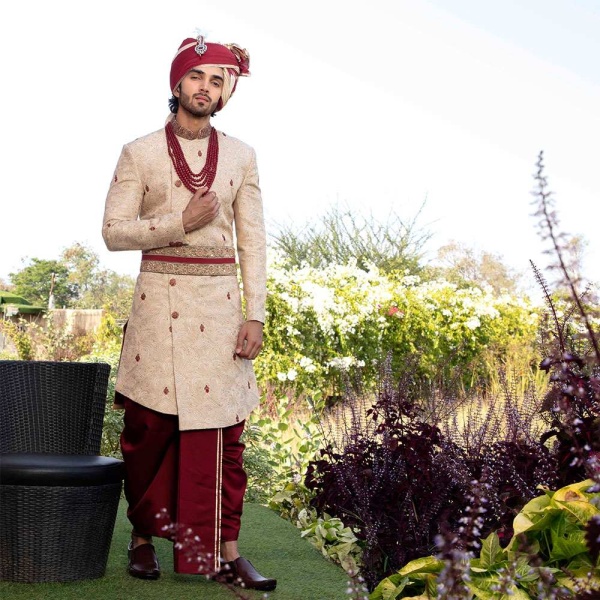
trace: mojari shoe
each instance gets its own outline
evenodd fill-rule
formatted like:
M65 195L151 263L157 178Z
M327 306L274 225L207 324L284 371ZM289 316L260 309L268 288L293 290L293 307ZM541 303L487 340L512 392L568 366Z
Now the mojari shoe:
M271 591L275 589L277 584L277 579L266 578L259 574L250 561L242 557L239 557L233 561L223 563L221 570L214 576L215 580L222 583L227 583L248 589L254 589L264 591Z
M142 544L134 548L131 541L128 548L128 573L132 576L142 579L155 580L160 577L160 566L156 555L154 546L149 543Z

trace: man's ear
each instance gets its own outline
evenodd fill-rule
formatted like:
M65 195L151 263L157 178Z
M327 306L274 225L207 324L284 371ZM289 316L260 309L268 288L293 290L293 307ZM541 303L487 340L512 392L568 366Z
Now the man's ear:
M173 92L173 95L177 98L179 98L180 95L181 85L180 83L175 89Z

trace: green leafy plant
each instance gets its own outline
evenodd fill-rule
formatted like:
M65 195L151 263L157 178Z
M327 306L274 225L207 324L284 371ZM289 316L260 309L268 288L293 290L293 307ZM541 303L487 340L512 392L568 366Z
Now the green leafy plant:
M299 518L301 513L310 507L310 501L314 496L310 490L300 481L289 481L285 487L276 493L269 502L269 507L273 510L279 513L280 516L300 527L304 527ZM314 521L317 518L315 513Z
M117 371L120 355L120 349L122 330L116 327L112 316L108 312L103 318L100 328L95 337L95 343L90 353L81 357L81 361L102 362L107 363L111 366L104 419L101 446L101 454L121 458L120 435L123 428L123 411L113 409Z
M291 481L272 497L269 503L269 507L277 512L282 517L296 525L301 531L301 535L319 550L325 557L341 566L350 574L359 574L362 554L362 546L353 529L345 525L340 518L331 516L326 513L320 516L315 509L310 507L310 502L314 495L302 482Z
M585 528L589 520L600 513L597 503L600 499L600 492L590 492L594 482L586 479L553 492L549 490L527 503L514 519L513 528L514 534L506 548L502 548L497 534L493 532L482 542L479 556L462 557L468 563L462 580L469 592L464 599L499 600L509 597L520 600L551 597L549 590L558 598L576 598L579 593L593 589L600 590L600 563L597 557L593 560L585 541ZM442 597L444 582L442 578L447 562L434 555L411 561L391 576L381 581L370 596L370 600L393 600L402 598L425 599ZM539 596L543 588L549 595Z
M28 323L22 319L17 323L7 320L0 323L0 329L13 343L17 352L18 359L23 360L33 360L35 356L35 352L34 343L28 329Z
M353 529L347 526L338 517L332 517L326 513L319 517L314 509L304 508L299 512L297 526L302 530L301 536L305 538L327 558L339 564L348 572L358 572L362 553L362 549Z
M318 427L319 421L318 416L322 402L320 393L315 393L302 410L298 404L292 405L286 397L268 404L264 400L260 407L248 417L243 438L246 447L244 462L248 477L248 485L247 498L266 503L278 492L284 489L289 482L299 482L320 448L321 436Z
M48 312L38 321L26 321L21 318L17 324L6 320L1 325L3 331L11 340L17 349L18 359L25 360L75 361L90 352L93 344L93 335L70 332L68 323L60 323L53 312Z

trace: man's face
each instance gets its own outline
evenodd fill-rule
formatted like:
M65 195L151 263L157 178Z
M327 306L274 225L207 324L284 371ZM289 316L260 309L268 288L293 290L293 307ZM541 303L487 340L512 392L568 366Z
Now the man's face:
M200 66L188 72L182 80L178 89L175 90L174 94L179 100L180 108L186 111L195 117L202 117L209 116L215 112L218 102L221 96L223 85L223 72L220 67Z

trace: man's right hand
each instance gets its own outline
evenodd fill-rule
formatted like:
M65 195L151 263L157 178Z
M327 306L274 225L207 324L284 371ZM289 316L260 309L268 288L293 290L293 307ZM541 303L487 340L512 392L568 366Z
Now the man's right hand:
M210 222L218 215L220 208L220 204L214 191L207 191L207 187L202 187L197 190L184 210L182 216L183 226L186 233L196 230L206 225Z

